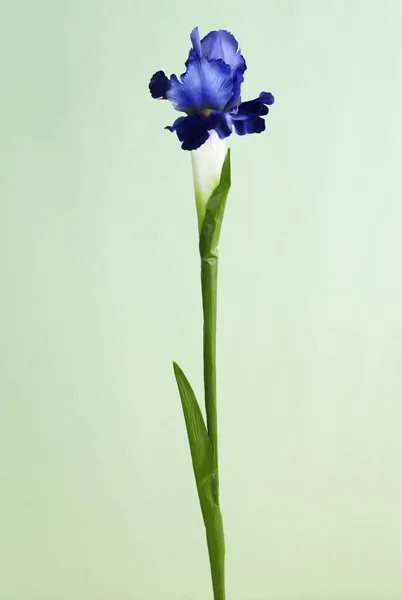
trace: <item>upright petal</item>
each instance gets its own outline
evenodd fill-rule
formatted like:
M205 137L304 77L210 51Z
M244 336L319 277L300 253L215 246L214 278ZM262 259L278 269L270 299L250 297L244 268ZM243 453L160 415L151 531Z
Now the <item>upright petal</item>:
M231 32L224 30L213 31L209 33L200 41L198 27L191 32L191 39L193 46L189 56L205 57L209 60L222 60L231 67L231 73L233 77L239 70L242 74L246 69L246 63L240 52L237 41Z
M230 73L230 67L220 60L216 60L210 61L205 58L190 58L187 63L187 69L185 73L181 75L180 80L174 75L171 76L170 83L170 87L166 94L167 98L171 101L175 109L181 111L191 114L207 109L214 110L223 110L233 93L233 83Z
M193 47L194 55L201 59L202 55L201 42L198 27L195 27L192 31L190 35L190 37ZM192 51L190 49L190 55Z
M241 85L244 80L243 72L242 74L239 70L233 77L233 91L232 96L229 101L225 107L225 110L228 111L234 107L236 107L240 104L241 98Z

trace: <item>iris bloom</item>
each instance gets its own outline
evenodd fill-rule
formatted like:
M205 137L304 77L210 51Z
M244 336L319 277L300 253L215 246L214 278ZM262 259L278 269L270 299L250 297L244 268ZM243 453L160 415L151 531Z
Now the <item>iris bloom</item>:
M187 114L176 119L173 125L165 128L176 133L181 143L182 149L191 151L199 148L209 140L211 132L216 132L217 137L222 140L231 135L233 128L238 135L253 133L260 133L265 130L265 122L262 117L268 114L268 105L274 104L274 96L269 92L261 92L258 98L241 103L241 86L246 68L246 64L234 36L226 30L211 31L201 41L197 26L190 34L192 44L186 64L186 71L178 78L175 74L168 78L163 71L157 71L150 80L149 88L153 98L169 100L175 109Z

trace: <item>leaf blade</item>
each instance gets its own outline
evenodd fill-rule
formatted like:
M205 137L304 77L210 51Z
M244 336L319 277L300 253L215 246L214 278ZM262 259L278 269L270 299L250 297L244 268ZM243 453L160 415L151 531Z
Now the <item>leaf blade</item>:
M174 362L173 364L174 372L179 391L187 431L195 478L198 486L214 475L215 467L215 463L211 443L200 407L190 384L179 365Z
M225 553L225 548L223 524L216 488L217 476L216 464L212 446L202 414L196 398L191 386L180 367L174 361L173 366L181 400L188 436L199 500L206 532L211 573L215 600L225 600L225 573L224 569Z

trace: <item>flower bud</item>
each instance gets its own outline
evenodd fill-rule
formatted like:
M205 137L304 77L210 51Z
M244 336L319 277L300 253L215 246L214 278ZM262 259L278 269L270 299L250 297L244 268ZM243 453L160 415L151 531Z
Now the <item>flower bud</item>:
M191 152L194 187L198 221L199 233L201 230L209 199L220 180L221 173L226 153L226 140L221 140L213 129L209 134L209 139L199 148Z

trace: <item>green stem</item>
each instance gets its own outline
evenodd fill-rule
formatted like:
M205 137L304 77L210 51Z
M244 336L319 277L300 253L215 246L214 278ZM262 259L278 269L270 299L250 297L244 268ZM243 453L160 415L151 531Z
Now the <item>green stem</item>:
M210 438L213 452L215 472L211 481L213 501L215 504L214 517L206 526L207 539L213 587L214 595L214 600L225 600L225 583L224 562L225 552L222 520L219 505L218 439L217 414L216 383L216 333L217 311L217 292L218 258L216 250L203 255L201 253L201 279L204 321L203 346L204 354L204 381L205 401L208 433Z
M205 257L201 257L201 279L204 323L203 334L204 381L205 401L208 434L209 433L216 462L216 467L218 467L218 437L217 414L216 387L216 333L217 311L217 289L218 259L217 255L212 255Z
M210 523L206 529L207 541L212 581L213 588L214 600L225 600L225 553L224 538L222 518L219 505L215 505L215 508L213 512L213 517L209 519Z
M227 196L231 185L230 170L230 150L226 154L221 173L219 183L213 192L208 201L200 232L199 246L201 261L201 279L204 329L203 338L204 382L206 417L207 423L205 433L210 444L209 449L210 468L206 469L207 479L198 477L198 490L206 531L213 587L214 600L225 600L225 549L223 525L219 502L218 436L217 414L216 379L216 339L217 305L218 249L217 251Z

